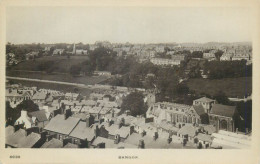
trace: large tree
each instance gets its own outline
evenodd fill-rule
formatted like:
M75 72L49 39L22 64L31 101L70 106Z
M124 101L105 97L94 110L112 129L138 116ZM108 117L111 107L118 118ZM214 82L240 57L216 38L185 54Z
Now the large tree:
M140 92L133 92L131 93L124 98L122 104L121 109L122 107L122 112L124 112L128 110L129 110L131 115L134 116L145 114L147 110L147 106L144 102L144 95Z
M36 104L31 100L25 100L18 105L17 106L15 109L19 110L17 111L26 110L28 112L32 112L37 111L39 110L39 106Z
M11 125L13 126L16 120L20 117L21 113L21 110L26 110L24 111L31 112L38 111L39 109L38 105L36 104L31 100L25 100L22 102L14 108L11 107L9 102L7 100L6 103L6 123L7 125Z

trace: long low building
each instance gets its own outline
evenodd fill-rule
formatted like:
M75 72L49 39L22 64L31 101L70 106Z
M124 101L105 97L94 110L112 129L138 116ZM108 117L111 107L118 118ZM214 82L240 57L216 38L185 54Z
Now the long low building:
M211 147L214 148L226 148L235 149L233 148L239 149L246 148L250 148L251 144L251 137L247 135L231 132L221 130L220 129L218 133L213 133L212 135L213 139Z
M178 65L177 66L181 64L181 60L166 59L164 58L153 58L150 60L153 64L157 65L168 66L173 66L176 65L174 66Z

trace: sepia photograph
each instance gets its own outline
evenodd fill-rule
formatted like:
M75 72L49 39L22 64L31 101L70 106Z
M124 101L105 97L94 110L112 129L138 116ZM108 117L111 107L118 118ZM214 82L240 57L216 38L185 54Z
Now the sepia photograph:
M6 60L2 62L5 77L0 77L4 80L2 97L4 104L4 129L4 150L11 151L16 148L34 148L29 150L34 153L35 149L43 150L82 150L86 152L99 149L127 149L164 150L168 149L181 151L189 149L220 152L226 150L250 150L252 146L252 134L259 129L252 128L253 118L253 96L253 65L255 57L253 37L254 33L252 25L256 18L252 16L252 7L220 7L216 6L208 7L174 7L109 6L24 6L6 5L5 10L5 38L3 42L5 50L2 54ZM115 157L119 160L138 160L139 156L132 153L125 153ZM23 158L16 153L9 158Z

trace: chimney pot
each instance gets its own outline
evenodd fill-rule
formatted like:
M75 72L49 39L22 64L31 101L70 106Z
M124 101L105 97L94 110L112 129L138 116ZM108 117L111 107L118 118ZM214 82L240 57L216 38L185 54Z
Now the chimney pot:
M158 137L158 132L155 132L153 138L155 141Z
M144 140L139 140L139 143L138 148L144 149L145 144L144 146Z

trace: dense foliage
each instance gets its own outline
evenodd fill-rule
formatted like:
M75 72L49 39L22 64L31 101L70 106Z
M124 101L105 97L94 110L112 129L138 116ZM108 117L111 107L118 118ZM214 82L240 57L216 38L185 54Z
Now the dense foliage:
M141 115L145 114L147 110L147 106L144 102L144 95L140 92L133 92L131 93L124 98L122 104L121 108L122 108L121 112L130 111L130 114L133 116Z
M15 121L20 117L21 111L22 110L26 110L24 111L31 112L38 111L39 109L38 105L36 104L31 100L25 100L19 104L16 108L13 108L11 107L9 102L6 102L6 124L9 125L14 125Z
M209 78L212 79L230 78L243 77L247 77L252 76L252 65L246 65L246 60L242 60L240 61L214 61L206 62L204 66L204 72L207 73Z

